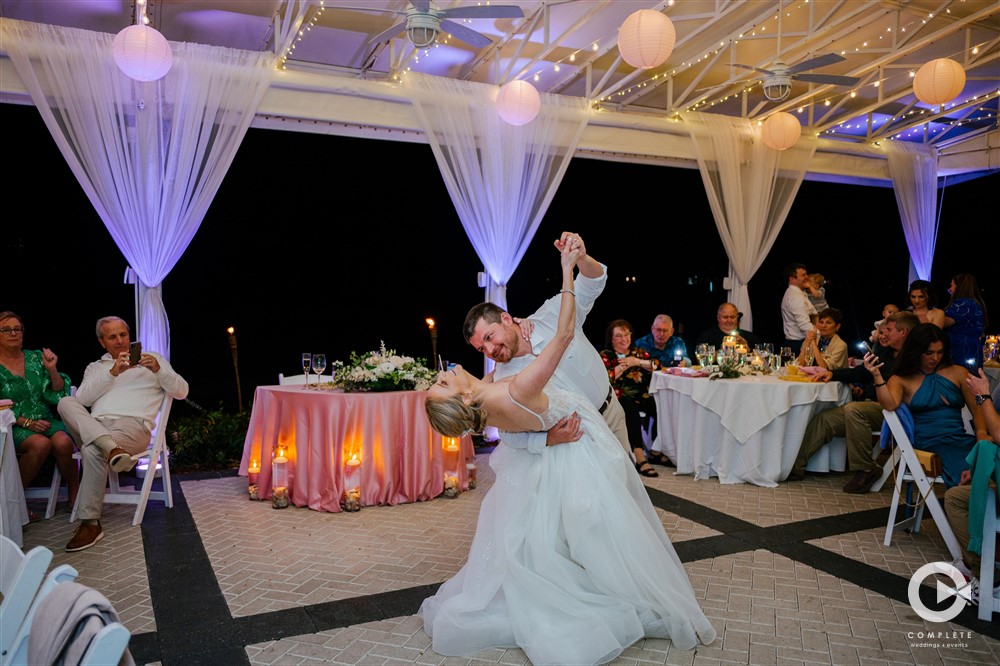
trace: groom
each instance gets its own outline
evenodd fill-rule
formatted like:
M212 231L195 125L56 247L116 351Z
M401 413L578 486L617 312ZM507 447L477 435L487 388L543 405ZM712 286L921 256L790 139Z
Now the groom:
M560 252L567 243L574 249L578 247L581 253L576 265L579 272L574 283L577 317L577 333L553 375L565 387L584 395L599 411L632 460L632 455L625 424L625 415L610 384L608 374L600 355L583 334L582 324L607 282L606 267L589 256L580 235L564 231L554 244ZM561 295L557 294L542 305L529 319L534 326L527 342L521 336L521 330L510 314L492 303L486 302L473 307L466 316L463 332L467 342L497 363L494 374L497 379L515 375L525 368L556 332ZM548 432L522 433L504 433L504 443L515 448L525 448L530 452L539 454L549 445L576 441L581 435L577 427L578 419L564 418Z

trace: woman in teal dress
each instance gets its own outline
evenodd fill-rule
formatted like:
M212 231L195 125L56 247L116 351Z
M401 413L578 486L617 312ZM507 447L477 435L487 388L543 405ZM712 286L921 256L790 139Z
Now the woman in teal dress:
M21 454L18 461L22 485L27 487L34 478L50 453L54 454L59 471L67 481L69 494L69 506L73 505L79 485L78 467L73 459L74 443L63 422L56 418L55 407L60 399L70 394L70 378L58 371L56 366L58 358L50 349L22 350L24 328L21 318L11 311L0 312L0 399L10 399L14 402L13 411L17 418L13 430L14 445Z
M983 362L983 337L988 321L986 308L975 277L966 273L959 273L953 278L950 289L951 300L945 310L944 326L951 339L952 353L957 362L971 368L980 368Z
M963 470L969 469L966 458L978 439L988 438L985 426L971 390L965 383L969 373L965 367L952 362L949 337L934 324L924 323L914 328L908 335L901 351L895 371L887 383L881 376L877 357L866 355L864 363L873 376L879 403L886 410L896 410L902 402L907 405L913 418L914 428L913 444L915 448L937 454L941 459L945 486L949 488L958 484ZM966 433L962 412L966 405L973 416L977 435Z

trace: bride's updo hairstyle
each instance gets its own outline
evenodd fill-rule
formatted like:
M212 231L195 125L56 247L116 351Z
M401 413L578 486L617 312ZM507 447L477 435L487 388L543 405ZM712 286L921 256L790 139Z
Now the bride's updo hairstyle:
M456 395L445 399L427 397L425 404L425 408L430 424L434 430L446 437L460 437L473 432L478 433L482 431L486 424L486 412L477 405L466 403L461 396Z

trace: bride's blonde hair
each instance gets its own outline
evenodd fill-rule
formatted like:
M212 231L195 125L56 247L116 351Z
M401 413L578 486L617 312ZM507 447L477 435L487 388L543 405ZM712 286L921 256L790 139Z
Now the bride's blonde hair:
M425 404L425 409L432 428L442 435L448 437L460 437L470 433L478 433L482 431L486 424L487 413L479 405L466 402L461 396L457 395L445 399L427 397Z

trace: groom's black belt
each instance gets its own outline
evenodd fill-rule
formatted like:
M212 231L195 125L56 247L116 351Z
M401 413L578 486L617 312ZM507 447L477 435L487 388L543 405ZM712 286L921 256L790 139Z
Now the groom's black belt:
M609 386L609 390L606 398L604 402L599 409L599 413L603 415L606 410L610 404L614 395L613 388Z

